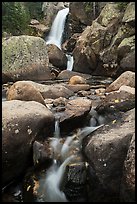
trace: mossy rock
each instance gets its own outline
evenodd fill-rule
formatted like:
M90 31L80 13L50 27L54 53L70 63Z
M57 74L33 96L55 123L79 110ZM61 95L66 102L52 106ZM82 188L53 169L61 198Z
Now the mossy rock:
M47 50L46 42L41 38L39 37L30 36L26 35L23 35L19 36L14 36L10 37L7 39L3 39L2 44L2 72L8 74L10 74L10 76L19 75L29 74L35 70L35 74L40 73L38 73L40 68L41 75L48 69L49 61Z

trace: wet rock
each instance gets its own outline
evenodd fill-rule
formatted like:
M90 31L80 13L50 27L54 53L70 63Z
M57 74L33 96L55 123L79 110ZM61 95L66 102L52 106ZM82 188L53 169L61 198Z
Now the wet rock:
M44 139L45 137L52 136L54 131L54 115L46 107L41 104L37 102L31 101L25 101L14 100L10 101L3 102L2 107L2 162L2 186L17 178L24 173L28 166L32 164L32 145L36 138L39 139Z
M27 83L24 81L20 81L16 82L8 89L7 94L7 100L14 100L31 101L35 101L40 103L44 105L45 105L44 99L40 92L31 84Z
M87 201L87 167L85 162L77 162L79 163L74 163L67 165L64 176L63 180L63 184L62 184L61 188L65 194L67 198L69 201L78 202L82 202Z

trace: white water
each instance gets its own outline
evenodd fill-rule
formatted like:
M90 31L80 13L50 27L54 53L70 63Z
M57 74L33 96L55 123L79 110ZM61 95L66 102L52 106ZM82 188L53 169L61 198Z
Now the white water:
M63 144L61 141L61 138L54 137L51 142L50 144L53 149L54 152L53 157L53 163L50 168L46 171L44 178L41 178L39 182L40 183L40 187L38 191L38 193L42 193L41 197L38 198L38 202L69 202L66 197L64 193L60 188L65 171L66 167L69 163L74 162L81 150L81 146L83 138L85 137L102 126L104 125L98 125L100 126L92 127L87 127L80 129L77 133L72 136L66 137L66 139ZM63 164L59 165L58 160L58 156L56 155L60 155L59 160L59 161ZM60 123L56 123L57 126ZM57 130L59 129L58 127Z
M60 138L60 131L59 122L60 118L56 118L55 121L55 126L54 137L56 138Z
M58 11L57 15L54 20L52 25L51 30L47 39L46 45L47 44L52 44L56 45L59 49L61 49L62 39L63 34L64 30L65 23L66 17L67 16L69 12L69 8L64 8L66 9L63 9L59 11Z
M64 30L65 23L66 17L67 16L69 12L69 8L64 8L66 9L63 9L59 11L58 11L57 15L54 20L52 25L51 30L48 37L46 41L46 44L52 44L56 45L59 49L61 49L62 39L63 34ZM67 70L72 71L73 67L73 56L66 54L67 60L68 58L67 65Z
M74 60L72 55L70 55L66 54L68 60L67 63L67 70L72 71L73 67Z

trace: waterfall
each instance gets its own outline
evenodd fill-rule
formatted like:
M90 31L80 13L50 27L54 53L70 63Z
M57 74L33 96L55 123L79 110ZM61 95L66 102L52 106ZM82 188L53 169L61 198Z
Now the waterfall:
M56 138L60 138L60 131L59 122L60 118L59 117L55 119L55 126L54 137Z
M63 34L64 30L65 23L66 17L67 16L69 12L69 8L64 8L66 9L63 9L59 11L58 11L57 15L54 20L52 25L51 30L48 37L47 36L46 44L52 44L56 45L59 49L61 49L62 39ZM72 71L73 67L73 56L66 54L67 60L68 58L67 65L67 70Z
M52 25L51 30L47 39L46 45L47 44L55 44L60 50L61 48L62 38L64 30L65 23L66 17L67 16L69 12L69 8L64 8L66 9L63 9L59 11L58 11L57 15L54 20Z
M73 56L66 54L68 60L67 63L67 70L72 71L73 67L73 60L74 62Z
M60 138L52 138L50 145L53 149L54 152L53 157L53 162L50 168L46 171L45 175L41 178L40 177L39 184L38 195L40 195L37 199L38 202L69 202L66 197L65 193L61 190L61 186L66 168L67 165L73 162L76 163L77 157L81 152L82 145L82 141L84 137L85 137L99 128L103 126L104 125L98 125L100 126L93 127L89 127L89 126L79 129L79 131L72 136L67 136L63 144ZM58 154L59 156L59 161L58 158ZM59 124L58 122L57 125Z

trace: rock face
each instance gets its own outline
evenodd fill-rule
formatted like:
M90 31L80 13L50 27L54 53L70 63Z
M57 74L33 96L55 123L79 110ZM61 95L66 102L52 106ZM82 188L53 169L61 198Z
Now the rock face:
M112 2L106 4L102 10L99 16L89 25L79 32L78 31L74 31L70 38L75 34L80 33L82 34L76 39L76 43L73 47L73 54L74 60L73 71L77 71L82 73L86 73L96 75L109 76L114 77L118 76L125 71L129 70L131 71L135 71L135 11L135 6L134 2L130 2L124 9L124 3L121 10L119 3ZM72 17L68 17L68 20ZM73 15L73 12L70 14ZM69 44L69 41L66 43ZM84 20L84 18L80 21Z
M55 18L58 11L65 8L65 6L68 6L69 2L43 2L42 9L42 10L44 17L44 25L46 25L49 29L50 30L52 24L54 19Z
M7 92L7 100L14 100L31 101L35 101L40 103L44 105L45 105L44 99L39 91L31 84L27 83L24 81L20 81L16 82L11 86Z
M49 58L48 58L46 42L41 38L32 36L23 35L21 36L13 36L2 42L2 72L13 78L15 80L21 80L26 79L31 80L41 80L52 79L52 77L49 68L48 69L49 63Z
M101 128L101 130L97 131L90 136L89 136L87 144L85 148L84 147L84 151L88 160L87 160L91 165L95 172L97 179L97 184L95 181L93 192L91 192L90 198L94 203L94 201L98 202L102 200L107 202L110 201L114 201L119 199L119 192L121 180L123 172L123 165L129 148L130 142L132 137L135 132L135 109L133 109L123 114L121 123L120 120L113 124L113 128L112 129L112 125L105 127ZM132 170L134 173L134 165L130 168L133 169L129 171L129 172L132 177Z
M121 201L124 202L135 202L135 134L134 134L131 141L130 145L125 162L124 163L123 175L121 185Z
M11 181L15 179L25 172L26 168L31 165L32 159L32 145L35 139L35 138L39 138L40 133L43 133L41 137L48 137L53 135L54 127L54 116L46 107L41 104L37 102L32 101L27 102L15 100L3 102L2 107L2 184L5 185Z

